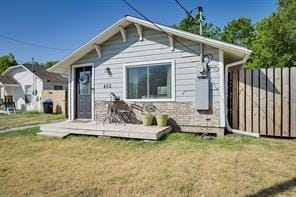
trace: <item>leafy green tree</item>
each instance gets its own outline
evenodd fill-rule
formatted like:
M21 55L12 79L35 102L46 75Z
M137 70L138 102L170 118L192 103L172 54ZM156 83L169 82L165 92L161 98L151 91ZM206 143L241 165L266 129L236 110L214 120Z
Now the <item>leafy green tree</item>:
M177 25L173 25L175 28L189 32L196 34L198 34L200 33L200 29L199 14L197 14L194 18L192 17L187 16ZM215 26L214 24L210 23L203 23L203 36L210 37L210 38L219 39L220 37L221 29Z
M5 70L11 66L13 66L17 65L17 63L15 59L13 54L11 53L7 54L9 55L4 55L0 57L0 74L2 74Z
M47 66L45 67L49 68L56 64L57 63L59 62L57 61L48 61L42 65Z
M251 48L252 46L252 41L254 40L255 34L255 28L253 24L252 25L251 20L250 18L240 17L242 18L232 20L223 28L223 32L221 34L221 40L231 43L247 47L247 48Z
M262 20L256 25L257 33L253 42L252 53L250 61L247 66L251 68L278 67L288 67L296 65L296 16L295 12L296 8L296 0L278 0L278 7L277 11L270 16Z

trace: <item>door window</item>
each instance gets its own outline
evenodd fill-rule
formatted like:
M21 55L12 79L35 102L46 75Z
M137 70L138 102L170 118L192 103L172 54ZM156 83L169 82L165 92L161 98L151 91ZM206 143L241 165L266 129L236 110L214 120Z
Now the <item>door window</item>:
M91 80L90 82L91 78L90 79L91 72L89 71L80 71L79 74L79 94L82 95L90 95L91 93Z

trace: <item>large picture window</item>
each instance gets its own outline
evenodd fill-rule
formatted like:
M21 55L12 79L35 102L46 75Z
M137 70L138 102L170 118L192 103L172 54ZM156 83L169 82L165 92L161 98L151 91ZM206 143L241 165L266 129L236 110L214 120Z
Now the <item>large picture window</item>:
M172 99L172 64L152 64L150 65L137 66L127 67L126 70L126 98L129 99Z

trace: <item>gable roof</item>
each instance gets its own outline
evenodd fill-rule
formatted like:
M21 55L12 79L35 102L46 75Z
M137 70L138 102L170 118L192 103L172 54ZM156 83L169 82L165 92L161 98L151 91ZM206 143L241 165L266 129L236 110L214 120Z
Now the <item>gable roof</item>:
M32 67L32 64L24 64L22 65L37 76L44 81L64 82L68 81L66 80L68 79L62 76L62 75L58 73L48 72L46 67L41 65L33 65Z
M0 75L0 84L3 85L21 85L12 77L4 75Z
M15 66L10 67L4 72L3 72L1 76L6 76L9 71L14 69L17 68L21 67L28 71L29 71L35 75L43 81L63 82L67 82L67 78L62 76L61 74L57 73L49 72L46 67L41 65L35 64L32 67L32 64L26 63L27 64L22 64Z
M156 23L153 24L148 21L138 18L130 16L125 16L101 33L76 50L66 57L47 70L54 72L59 72L59 67L69 66L94 49L94 45L99 45L103 43L112 37L120 31L120 27L124 28L131 24L137 24L142 26L148 28L160 31L159 27L168 34L208 45L217 48L221 49L226 52L230 54L236 55L243 58L247 55L250 55L251 51L244 47L232 44L209 38L191 33L177 29L167 26Z

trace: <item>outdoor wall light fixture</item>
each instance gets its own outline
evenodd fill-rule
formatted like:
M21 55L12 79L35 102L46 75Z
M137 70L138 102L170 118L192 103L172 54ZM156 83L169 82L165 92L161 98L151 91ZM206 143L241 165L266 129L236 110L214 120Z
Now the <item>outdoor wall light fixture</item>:
M111 69L108 67L105 68L105 73L106 73L111 76L112 74Z

